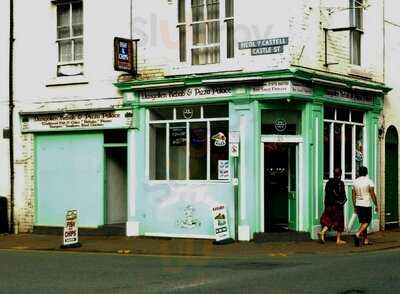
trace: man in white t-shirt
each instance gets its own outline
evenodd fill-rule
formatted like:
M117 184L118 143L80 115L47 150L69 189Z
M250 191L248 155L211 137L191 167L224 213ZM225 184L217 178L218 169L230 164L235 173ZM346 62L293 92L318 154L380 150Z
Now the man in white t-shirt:
M370 245L367 235L367 229L372 219L372 201L375 206L375 211L378 212L378 208L376 196L374 190L374 183L367 177L368 171L367 167L361 166L359 169L359 177L354 181L352 195L353 205L358 216L360 227L354 237L354 242L355 246L360 246L360 236L364 237L363 245Z

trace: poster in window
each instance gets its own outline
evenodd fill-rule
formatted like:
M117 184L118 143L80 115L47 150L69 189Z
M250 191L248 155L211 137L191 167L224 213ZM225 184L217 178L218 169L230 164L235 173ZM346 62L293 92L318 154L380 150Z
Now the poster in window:
M170 142L171 146L186 146L186 128L184 127L171 127L170 130Z
M218 160L218 179L221 180L228 180L230 176L229 161L230 160Z

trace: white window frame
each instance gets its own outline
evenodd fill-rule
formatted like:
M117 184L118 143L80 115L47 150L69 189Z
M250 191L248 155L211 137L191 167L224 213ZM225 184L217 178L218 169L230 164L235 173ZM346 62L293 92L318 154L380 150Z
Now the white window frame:
M173 119L167 120L150 120L150 115L151 109L146 109L146 148L147 152L146 161L146 179L150 182L162 183L163 182L209 182L216 183L220 182L225 183L231 180L225 180L211 179L211 131L210 122L216 122L227 121L229 126L229 117L208 118L204 118L203 104L200 107L200 118L190 119L177 119L176 108L177 106L173 106ZM198 122L207 124L207 172L206 179L190 179L190 123L198 123ZM169 132L170 128L169 125L174 123L186 123L186 178L183 180L171 180L169 175L170 171L169 164L170 153L169 150L170 140ZM164 180L150 179L150 126L153 124L166 124L166 161L165 165L166 171L166 179ZM229 146L229 141L225 143ZM229 150L227 160L229 160Z
M352 27L356 27L356 29L350 32L350 64L361 66L362 60L362 37L364 32L363 29L363 13L364 5L363 7L364 0L349 0L350 26ZM358 42L358 48L355 48L356 43L355 40L358 35L360 39ZM354 58L355 50L357 50L357 58ZM357 12L361 12L358 14Z
M185 22L179 22L178 17L178 13L179 5L176 6L177 15L176 19L177 23L177 27L178 37L179 38L179 26L185 26L186 30L186 61L180 61L180 46L178 46L177 63L178 67L205 67L203 66L211 67L226 63L235 58L235 40L233 46L233 57L227 58L228 51L227 40L227 22L235 19L235 10L233 16L226 17L226 0L219 0L220 4L219 13L219 19L217 20L192 21L192 13L191 0L182 0L185 1ZM219 21L220 27L219 29L220 37L219 45L220 49L220 58L219 63L210 63L197 65L192 63L192 50L197 48L201 48L212 47L219 43L197 46L193 45L193 24L214 22L212 21ZM205 10L206 12L206 0L205 1ZM235 32L235 25L234 30Z
M366 123L365 121L366 117L366 112L363 113L363 123L352 122L352 109L349 109L349 121L342 121L337 119L337 109L341 107L331 107L334 111L334 119L326 119L325 117L323 123L329 123L330 128L329 139L330 148L329 149L329 162L324 162L324 165L328 164L329 168L329 178L333 178L334 174L334 124L341 124L341 159L342 179L345 181L353 181L356 177L356 159L355 155L356 147L356 126L362 127L363 143L363 158L362 165L365 165L366 161L367 148ZM345 166L346 153L345 142L345 126L349 124L352 128L352 145L351 173L351 179L346 179L345 174L346 173ZM323 172L324 176L324 180L328 180L325 177L325 166ZM361 111L357 110L353 109L353 111ZM325 154L325 149L323 150L324 154Z
M56 32L57 56L57 76L63 77L66 76L76 76L84 74L83 70L84 60L84 27L84 1L67 1L60 3L56 4L56 22L58 21L58 10L60 6L64 6L69 5L69 23L70 37L64 38L58 38L58 23L56 23ZM82 7L82 35L77 36L73 36L73 22L72 15L73 5L77 3L81 3ZM63 41L71 41L71 53L72 61L61 61L60 51L60 47L59 43ZM74 66L81 67L80 73L68 75L64 75L59 73L60 69L64 66ZM82 59L75 59L75 40L79 39L82 41Z

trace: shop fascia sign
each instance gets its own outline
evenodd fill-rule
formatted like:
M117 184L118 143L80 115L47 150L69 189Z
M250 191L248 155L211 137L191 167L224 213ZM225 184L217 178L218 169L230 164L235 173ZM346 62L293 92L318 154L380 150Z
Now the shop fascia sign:
M252 87L251 92L252 95L256 95L279 94L293 94L312 95L313 92L311 87L295 81L285 80L287 81L273 81L265 82L263 85L259 86Z
M24 132L59 131L87 130L129 128L133 127L133 114L132 110L104 110L102 111L89 111L69 112L51 113L21 114L21 131Z
M169 101L178 100L192 99L211 98L218 98L231 97L233 92L232 87L226 87L222 86L220 87L194 87L182 88L166 89L146 91L147 90L141 91L138 94L141 102Z
M337 100L353 102L365 104L372 104L373 102L373 97L371 94L339 88L326 88L326 96L332 99L336 99Z
M239 42L239 50L250 49L251 51L251 55L255 56L260 55L279 54L284 52L284 46L289 44L289 38L287 37L281 37L277 38L265 39L258 40Z

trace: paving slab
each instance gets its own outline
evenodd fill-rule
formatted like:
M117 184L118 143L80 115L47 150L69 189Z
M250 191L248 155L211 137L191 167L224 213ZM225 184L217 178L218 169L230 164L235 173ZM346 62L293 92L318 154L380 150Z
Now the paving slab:
M370 235L370 239L373 245L357 247L354 246L352 236L343 236L347 243L343 245L336 245L334 238L328 238L326 244L321 244L317 241L277 242L264 243L244 242L236 242L224 245L214 245L212 240L168 238L140 237L105 236L83 236L78 239L82 245L80 248L59 248L62 244L62 237L55 235L21 234L13 235L6 234L0 235L0 249L17 250L36 250L76 252L86 252L128 254L192 256L239 257L250 256L269 256L286 257L291 255L308 254L353 254L367 252L400 248L400 230L393 230L391 231L382 231Z

